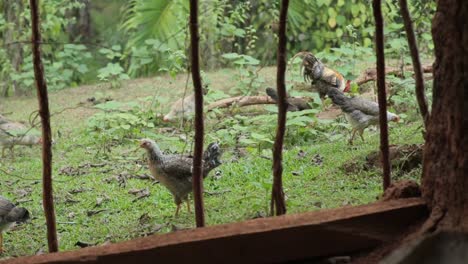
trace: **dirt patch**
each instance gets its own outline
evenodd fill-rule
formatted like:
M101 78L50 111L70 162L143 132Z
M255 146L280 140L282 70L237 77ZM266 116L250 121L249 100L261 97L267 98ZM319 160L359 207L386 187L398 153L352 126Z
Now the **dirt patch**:
M341 109L335 106L333 106L329 108L319 113L318 113L316 117L319 119L335 119L342 113Z
M423 144L411 144L409 145L391 145L389 149L390 158L392 169L400 174L406 174L414 169L419 168L422 163ZM381 168L380 150L376 150L369 153L364 159L364 161L360 160L355 160L347 162L342 166L343 170L348 173L352 173L357 172L362 170L366 171L377 168Z
M415 181L407 180L403 180L401 181L395 182L390 185L385 191L381 199L381 200L386 201L396 199L406 198L417 197L421 197L421 191L420 187Z

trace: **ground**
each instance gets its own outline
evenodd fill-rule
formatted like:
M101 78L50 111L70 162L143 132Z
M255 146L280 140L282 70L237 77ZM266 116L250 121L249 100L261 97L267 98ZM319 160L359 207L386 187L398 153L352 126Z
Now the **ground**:
M183 94L187 76L180 75L173 79L168 76L134 80L123 83L121 88L112 88L104 84L77 87L50 93L50 103L55 144L53 148L53 170L55 205L60 250L70 250L82 246L115 242L156 233L161 233L194 226L194 214L183 210L178 218L174 218L175 206L169 192L163 186L143 177L150 173L144 163L144 151L138 148L135 137L111 146L111 154L105 157L97 152L97 145L86 128L89 117L100 111L86 101L91 97L109 97L116 101L127 102L150 96L164 100L162 105L156 107L155 111L162 114L168 110L170 102L174 101ZM342 206L363 204L375 201L382 192L381 172L378 168L354 167L350 170L348 164L358 162L364 164L367 154L378 149L379 136L376 130L366 131L366 142L357 139L353 147L347 144L348 133L343 129L329 132L335 135L327 140L313 140L298 144L286 144L284 154L284 184L288 214ZM223 164L205 180L205 209L207 224L212 225L266 216L269 206L272 170L271 152L267 149L262 151L251 147L235 151L234 145L224 144ZM10 158L2 159L0 166L1 171L0 194L29 209L33 217L30 223L16 227L5 235L5 254L1 257L31 255L47 251L45 221L41 204L41 152L38 146L32 148L18 147L15 161ZM28 120L31 113L37 109L37 98L31 97L1 99L0 112L15 120ZM390 126L390 144L422 144L421 122L404 121ZM233 84L231 77L236 73L233 69L205 74L210 80L212 89L228 90ZM173 141L159 141L161 148L182 151L184 144L183 137L177 135ZM276 68L264 68L258 73L265 78L265 85L274 86ZM418 179L421 171L418 167L410 172L397 175L398 179ZM164 124L164 130L156 126L155 133L168 130L169 124ZM219 121L208 116L206 122L210 124ZM210 133L208 124L206 133Z

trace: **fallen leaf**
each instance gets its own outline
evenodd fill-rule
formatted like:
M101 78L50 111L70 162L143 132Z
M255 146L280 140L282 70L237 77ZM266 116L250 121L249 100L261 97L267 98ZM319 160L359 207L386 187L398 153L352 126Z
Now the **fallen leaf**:
M146 213L142 214L139 218L139 225L142 225L140 226L148 224L150 222L151 218L148 213Z
M102 212L107 211L107 209L101 209L99 210L93 210L87 211L87 215L88 217L98 214Z
M305 151L301 150L300 149L297 155L299 158L304 158L307 154Z
M75 246L77 246L81 248L89 247L91 246L95 246L96 244L97 243L93 243L87 242L77 241L75 244Z
M292 175L297 176L303 175L302 174L302 172L298 171L294 171L293 170Z

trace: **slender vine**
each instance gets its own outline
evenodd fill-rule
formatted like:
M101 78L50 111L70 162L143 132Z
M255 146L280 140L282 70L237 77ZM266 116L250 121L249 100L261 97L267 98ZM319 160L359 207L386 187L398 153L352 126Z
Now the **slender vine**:
M58 252L58 246L55 213L54 207L52 181L52 140L50 122L50 113L49 108L47 86L44 74L44 70L41 58L40 44L41 40L39 13L39 0L30 0L31 19L32 27L32 49L34 70L39 106L39 114L41 118L42 126L42 131L43 145L42 150L43 172L43 205L45 213L47 231L47 235L49 252Z
M192 178L194 198L196 221L197 227L203 227L205 223L203 200L203 176L202 178L203 170L202 166L203 144L204 131L203 114L203 92L200 72L199 51L198 13L198 0L190 0L190 21L191 49L191 69L194 88L195 108L195 138L193 164L193 180Z
M270 207L271 214L281 215L286 213L286 209L285 200L282 182L282 174L283 170L282 161L282 154L285 131L286 123L287 104L286 99L286 94L285 77L287 56L286 47L286 24L289 2L289 0L282 0L280 13L279 28L279 36L277 62L277 83L278 105L278 123L276 133L276 137L273 149L273 182L271 203Z
M381 0L373 0L373 13L374 15L376 32L375 37L376 44L377 64L377 79L378 95L379 111L380 133L380 145L383 170L383 188L384 190L388 188L391 182L391 170L389 156L388 124L387 121L387 107L385 85L385 63L384 46L383 23L383 19L381 7Z

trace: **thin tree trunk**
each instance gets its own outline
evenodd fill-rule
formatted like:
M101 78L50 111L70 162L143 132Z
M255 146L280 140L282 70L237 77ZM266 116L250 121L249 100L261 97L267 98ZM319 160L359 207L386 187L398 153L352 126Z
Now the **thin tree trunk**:
M388 130L387 117L386 93L385 88L385 62L384 49L383 26L383 20L381 8L381 0L373 0L373 10L376 26L376 42L377 64L377 79L378 95L379 111L380 133L380 144L383 172L383 190L387 189L391 182L391 178L389 152Z
M423 118L424 126L427 127L427 123L429 118L429 113L426 95L425 96L425 91L423 75L423 71L420 60L416 39L413 28L410 14L409 13L407 2L406 0L399 0L401 13L403 18L409 46L411 54L415 76L416 84L415 88L417 101L419 106L420 111Z
M68 25L67 30L68 36L70 41L81 40L89 40L92 34L91 19L90 11L91 7L91 3L90 0L78 0L83 6L79 8L75 8L71 10L66 14L69 19L75 18L76 22Z
M7 29L4 31L3 42L7 44L16 41L18 37L23 29L23 20L20 15L20 14L23 9L23 5L22 0L11 0L9 1L5 1L3 4L4 11L3 11L6 21L12 24L5 28ZM10 44L5 47L7 52L7 55L10 61L12 70L19 74L23 60L23 50L21 44ZM3 76L6 80L3 88L2 95L6 98L9 94L9 88L13 88L14 94L18 96L23 94L24 91L19 86L17 81L11 80L10 76Z
M282 173L283 169L282 164L282 155L285 130L287 107L286 97L285 76L287 55L286 48L286 24L289 2L289 0L282 0L280 14L279 38L277 60L277 78L278 110L278 123L276 133L276 137L273 149L273 180L271 209L270 207L271 214L281 215L286 213L286 207L282 181Z
M439 0L437 10L433 22L432 33L435 46L434 82L432 110L427 129L427 135L424 153L422 189L423 195L432 211L431 216L422 231L431 231L446 228L468 231L468 102L468 27L466 23L468 15L468 1L462 0Z
M52 153L51 146L52 140L50 122L50 113L49 109L47 87L45 78L43 65L41 59L40 45L41 39L38 0L30 0L32 31L32 47L33 61L36 84L37 92L39 103L39 112L42 123L42 135L43 143L42 147L43 171L43 206L45 213L48 243L49 252L57 252L58 250L55 215L53 199L52 176Z
M203 227L205 224L203 201L203 170L202 166L203 144L204 133L203 112L203 91L200 72L199 51L198 13L198 0L190 0L190 22L191 48L191 69L194 88L195 108L195 138L193 164L193 180L192 178L193 185L194 201L195 205L196 223L197 227Z

